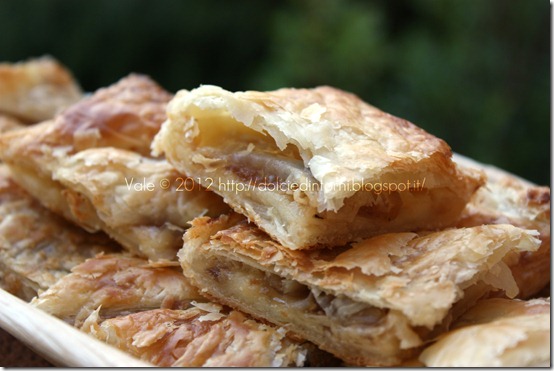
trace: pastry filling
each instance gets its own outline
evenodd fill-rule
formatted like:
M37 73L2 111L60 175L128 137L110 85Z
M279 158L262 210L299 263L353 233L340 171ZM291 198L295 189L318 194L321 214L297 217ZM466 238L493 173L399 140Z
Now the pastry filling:
M196 149L205 157L224 161L226 170L235 176L238 181L252 185L269 184L287 184L274 189L283 193L289 193L294 191L294 185L311 185L315 192L319 191L319 183L305 166L297 147L291 144L281 151L271 136L256 131L235 120L223 112L213 116L203 111L196 112L196 123L201 134L196 137Z
M398 231L406 229L431 229L451 223L463 208L466 202L448 186L439 186L440 177L436 178L434 173L418 173L407 179L396 174L384 174L378 179L357 180L353 183L337 183L332 186L341 188L336 191L350 194L338 210L328 209L321 183L316 179L302 157L300 149L291 142L281 150L273 137L264 132L258 132L235 119L223 109L206 111L193 106L189 113L195 118L188 130L194 150L192 161L206 169L203 185L208 188L215 187L216 191L247 211L264 230L271 231L282 244L299 248L311 245L343 243L355 236L370 236L377 233Z
M296 202L302 204L308 204L314 207L318 206L318 199L321 189L321 184L313 176L310 170L306 168L297 148L290 144L283 150L279 149L273 138L253 130L238 122L228 117L217 116L217 118L200 118L196 121L202 135L199 135L198 148L205 157L223 160L225 170L230 175L230 179L248 186L234 189L233 184L219 185L219 189L232 191L251 190L270 191L285 195ZM377 219L383 215L387 215L387 220L392 220L397 217L404 202L403 196L397 191L388 191L383 193L376 191L370 192L359 192L347 202L341 211L341 220L353 220L356 216L366 219ZM337 219L337 213L324 211L316 214L316 218L323 219ZM212 120L218 120L217 126Z
M251 267L244 263L233 261L212 261L207 270L207 276L217 282L217 287L222 287L225 293L239 291L241 300L248 300L259 301L261 297L271 300L271 306L285 306L284 309L298 311L304 314L326 317L330 319L332 323L337 323L342 326L375 326L387 315L387 310L380 309L365 303L357 302L343 295L333 295L320 290L280 276L276 274Z
M204 111L194 108L190 114L194 114L198 133L194 140L195 151L201 154L200 162L209 169L213 161L225 169L225 179L218 178L215 185L221 191L231 193L247 191L251 203L259 202L261 207L265 204L266 198L256 196L257 191L270 191L298 204L307 205L319 209L322 191L321 184L306 166L297 147L292 144L281 150L271 136L257 131L232 118L229 113L224 111ZM396 220L401 223L414 219L411 214L418 214L418 208L411 207L411 212L406 215L402 210L416 198L425 198L417 203L428 202L426 194L418 189L408 189L408 183L400 185L393 182L344 184L345 191L359 189L356 193L346 200L339 213L332 211L320 210L314 213L314 218L349 223L358 220L361 228L366 228L367 220L374 220L386 223ZM235 183L242 183L238 188ZM287 213L280 212L281 217Z
M281 155L274 155L266 153L260 153L254 152L250 153L238 152L228 156L229 164L226 168L234 173L241 181L248 182L254 182L257 184L269 183L274 184L306 184L310 183L315 184L319 184L311 174L304 166L301 160L294 160Z

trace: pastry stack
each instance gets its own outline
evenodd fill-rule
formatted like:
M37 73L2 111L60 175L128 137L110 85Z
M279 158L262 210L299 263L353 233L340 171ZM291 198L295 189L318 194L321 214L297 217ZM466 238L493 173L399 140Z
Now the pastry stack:
M33 305L100 339L152 364L162 366L357 366L444 365L515 366L541 365L549 362L550 299L535 299L550 280L550 190L453 154L446 143L410 123L378 110L353 95L330 87L233 93L211 85L171 95L146 76L132 75L62 108L39 123L0 135L1 180L0 209L3 219L0 229L0 279L3 288L29 301ZM452 350L470 342L475 346L460 354ZM506 340L499 346L493 334Z
M172 165L223 197L236 213L218 218L196 218L185 235L183 249L178 253L184 274L210 298L287 329L353 366L393 366L409 361L480 299L494 294L514 298L525 287L533 286L531 295L549 280L549 260L537 256L549 249L549 189L512 187L511 192L523 192L529 217L519 229L504 209L510 196L494 193L481 196L475 192L485 183L486 175L455 164L446 143L408 122L385 113L350 94L326 86L313 89L283 89L272 92L229 92L215 86L204 86L195 90L179 92L168 106L168 119L154 141L153 150L164 154ZM496 219L478 209L490 198L496 198ZM535 264L540 269L524 277L520 272ZM541 243L538 230L542 230L543 248L538 252ZM465 208L474 201L470 213Z

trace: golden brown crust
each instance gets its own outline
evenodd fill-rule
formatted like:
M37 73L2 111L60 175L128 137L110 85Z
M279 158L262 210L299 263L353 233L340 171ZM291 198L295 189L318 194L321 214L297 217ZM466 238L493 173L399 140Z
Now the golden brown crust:
M426 366L437 367L523 367L549 365L550 361L550 299L536 299L528 301L512 300L496 298L485 300L479 303L460 318L456 323L453 331L443 334L437 342L429 347L420 355L420 359Z
M526 229L536 230L540 233L541 247L536 251L522 253L508 257L506 261L510 267L520 290L518 297L523 298L531 297L547 285L550 280L550 187L538 186L502 170L489 166L483 166L457 155L456 159L459 163L469 167L478 167L484 169L488 178L486 184L477 191L468 204L455 226L466 227L488 224L501 224L506 223Z
M100 89L92 95L81 100L57 115L51 123L32 126L23 131L2 136L0 143L3 160L16 162L18 157L32 157L37 161L42 157L55 157L60 152L67 154L78 152L89 148L112 147L130 150L148 156L150 152L150 143L165 119L165 106L172 96L146 76L132 74L109 87Z
M119 249L108 237L102 234L90 234L70 224L44 208L26 192L13 181L10 174L5 165L0 165L0 274L2 278L0 284L3 288L25 300L30 300L39 291L47 289L59 279L69 273L70 269L88 258L104 252L113 252Z
M0 63L0 113L12 115L29 122L38 122L53 118L56 113L80 99L82 95L80 88L69 71L52 57L43 57L13 64Z
M0 136L0 156L12 169L16 180L48 208L90 231L103 230L135 254L153 259L173 259L181 244L181 237L188 221L199 215L216 216L229 210L218 195L202 189L170 166L165 160L146 157L152 139L165 117L165 105L171 96L146 76L131 75L112 86L103 89L67 109L53 120L13 133Z
M316 245L334 246L344 244L358 238L385 232L437 228L455 220L471 195L482 182L478 173L460 171L450 159L450 149L444 142L410 123L387 114L367 104L351 94L329 87L310 89L282 89L271 92L229 92L215 86L203 86L190 92L180 91L168 106L168 119L153 144L154 151L165 153L169 161L180 171L199 178L201 184L222 195L234 210L245 215L285 246L295 249L308 248Z
M170 94L161 89L156 83L144 76L132 75L109 87L98 90L95 94L77 103L52 120L20 130L7 133L0 136L0 158L11 167L18 182L50 209L69 218L70 212L63 204L63 187L52 179L52 172L58 166L61 160L67 156L89 148L110 147L132 150L144 154L149 152L150 143L165 117L165 105L170 98Z
M83 326L83 330L141 359L162 367L253 367L302 366L307 351L301 346L287 339L285 330L261 324L236 311L226 312L218 305L198 303L196 307L185 311L169 310L152 310L106 320L99 324L97 315L93 314Z
M66 217L87 229L92 231L103 230L135 254L153 259L176 259L176 253L182 245L182 235L191 220L200 215L217 216L228 211L228 207L219 196L195 184L192 180L180 174L164 160L147 158L132 152L111 148L97 148L82 151L74 155L64 158L52 173L52 178L63 186L63 203L69 206Z
M91 96L70 107L60 115L56 117L56 129L52 131L53 137L49 136L48 141L56 146L72 145L75 152L89 148L104 147L109 146L134 151L146 156L150 155L150 144L166 117L165 108L172 95L159 86L156 82L143 75L132 74L109 87L100 89Z
M85 319L94 311L98 309L104 318L122 315L150 309L165 308L176 309L189 307L191 301L202 299L195 288L190 285L178 268L175 263L165 262L154 263L143 259L117 254L112 254L89 259L73 268L70 273L62 278L47 290L31 301L32 305L79 327Z
M344 360L359 365L391 365L413 356L413 350L432 337L434 328L445 326L442 322L454 316L453 310L460 312L465 308L455 308L455 304L465 298L476 298L495 288L504 290L510 296L516 295L518 290L509 270L501 260L510 252L538 249L539 242L532 233L507 225L501 225L449 230L426 234L403 233L382 235L355 244L351 247L327 250L294 251L282 247L253 225L247 223L238 215L216 219L200 218L193 221L193 227L186 232L184 248L178 253L185 274L207 293L228 305L284 326ZM276 290L267 289L267 298L262 290L276 280L281 282ZM293 286L299 298L282 295L281 290L288 292ZM291 308L307 308L298 312Z

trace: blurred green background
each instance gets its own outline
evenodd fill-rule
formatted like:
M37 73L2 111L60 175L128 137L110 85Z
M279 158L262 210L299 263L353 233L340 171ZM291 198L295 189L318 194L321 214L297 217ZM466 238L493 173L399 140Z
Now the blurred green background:
M0 60L12 62L46 54L53 55L70 68L85 90L89 92L112 83L131 72L147 73L168 90L190 89L202 84L216 84L230 90L273 89L286 86L305 87L327 84L353 92L379 108L409 120L447 141L453 150L484 162L494 164L541 184L550 184L550 3L545 0L359 0L236 1L132 0L0 0Z

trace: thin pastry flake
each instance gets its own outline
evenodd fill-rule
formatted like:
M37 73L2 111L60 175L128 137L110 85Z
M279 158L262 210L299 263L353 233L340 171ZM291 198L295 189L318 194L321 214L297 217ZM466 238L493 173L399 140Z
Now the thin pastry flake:
M101 253L118 251L119 247L103 234L90 234L72 225L44 208L26 192L14 182L9 171L5 165L0 165L0 276L0 287L25 300L31 300L37 293L50 287L58 280L70 272L71 268L89 258Z
M459 227L468 227L486 224L500 224L507 223L521 228L536 230L540 233L541 246L537 251L514 254L505 258L520 289L519 298L530 298L546 286L550 280L550 252L550 245L551 241L550 232L550 187L538 186L516 176L497 168L477 164L462 156L456 154L455 158L457 162L464 166L484 169L487 176L487 183L473 195L456 224Z
M192 301L203 300L196 288L190 285L176 264L169 262L150 262L146 260L120 254L111 254L89 259L73 268L70 274L66 275L47 290L43 292L30 303L32 305L69 323L78 327L82 325L83 321L96 310L105 318L113 317L146 310L162 308L175 309L190 307Z
M184 273L209 296L221 302L284 327L349 363L356 365L395 365L414 356L424 341L431 339L453 319L480 297L496 288L513 297L519 290L502 258L513 251L535 251L539 244L534 233L508 225L485 226L419 234L411 233L385 234L356 243L349 247L326 250L290 250L273 241L264 232L235 215L214 220L198 217L185 235L185 244L179 255Z
M450 148L442 141L410 123L380 111L352 95L330 87L310 89L282 89L271 92L229 92L214 86L204 86L191 91L180 91L168 105L168 119L153 143L155 153L163 153L178 170L199 179L200 183L223 196L229 205L246 216L283 245L293 249L341 245L361 237L387 232L437 228L455 220L471 195L483 181L477 172L460 171L451 160Z
M279 367L302 366L306 358L306 349L301 345L287 338L285 330L257 322L236 311L226 312L210 312L197 307L186 310L151 310L105 320L99 324L99 316L95 313L86 321L82 328L86 332L141 359L162 367ZM219 315L207 320L206 317L217 313Z
M43 57L13 64L7 63L0 63L0 113L11 115L28 122L39 122L53 118L59 111L79 100L82 96L81 89L69 71L57 61L50 57Z
M435 367L519 367L548 366L550 362L550 299L534 299L527 301L513 300L496 298L482 301L472 308L455 323L454 330L442 335L437 342L425 349L419 358L426 366Z

